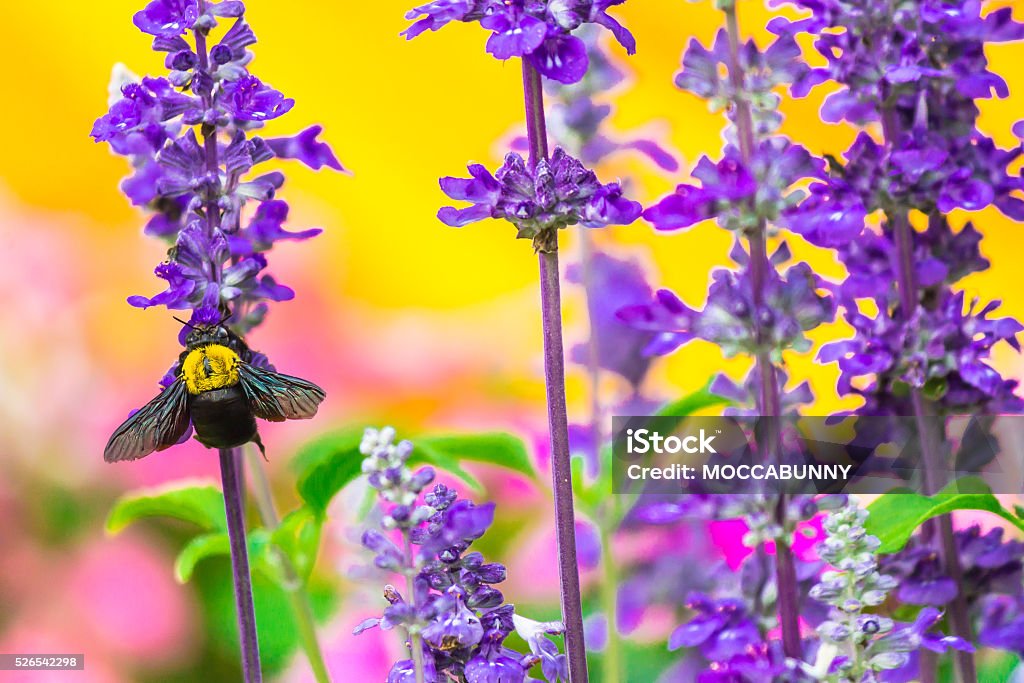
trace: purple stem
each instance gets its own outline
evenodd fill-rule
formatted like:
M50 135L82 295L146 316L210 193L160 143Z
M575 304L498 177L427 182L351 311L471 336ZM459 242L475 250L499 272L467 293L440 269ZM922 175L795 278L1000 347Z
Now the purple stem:
M784 652L787 657L801 660L803 653L800 631L798 583L794 558L788 538L784 536L776 543L775 561L778 596L778 616ZM769 458L780 451L777 419L781 412L781 402L776 370L767 351L761 351L756 354L755 362L760 384L758 407L760 414L768 419L766 439ZM758 347L761 347L762 332L757 313L761 309L764 288L771 265L767 254L766 226L763 220L747 235L750 249L750 270L755 314L754 318ZM728 70L734 92L742 94L745 78L739 59L740 40L737 14L735 4L728 4L723 8L726 18L730 58ZM753 119L749 104L743 97L737 97L735 103L735 118L742 161L749 167L755 148L755 136ZM780 493L775 509L775 519L784 534L788 533L786 496Z
M545 375L550 438L552 451L552 475L563 623L565 627L565 649L568 661L570 683L586 683L588 679L576 545L572 479L568 436L558 257L557 250L539 252L539 259ZM531 167L547 156L546 128L541 75L524 58L522 66ZM557 238L551 241L557 247Z
M220 449L219 455L231 556L235 597L242 657L243 680L247 683L260 683L262 679L251 580L248 560L242 497L243 487L243 477L236 453L237 449Z
M259 683L262 679L251 579L248 560L244 518L244 473L239 449L220 449L219 455L226 515L228 528L244 682ZM213 124L204 123L201 127L204 144L206 173L212 184L206 188L205 207L207 235L211 237L219 226L220 212L217 201L220 190L220 172L217 143L217 127ZM205 33L199 29L194 33L200 72L208 73L210 64ZM205 108L211 110L213 103L212 81L207 79L200 92ZM214 263L211 268L216 283L221 281L222 263ZM199 13L205 12L205 0L199 0Z
M899 290L901 313L908 321L918 308L919 301L914 264L913 228L905 211L888 212L887 219L894 232L898 263L897 285ZM941 455L940 434L935 434L929 416L929 404L920 388L911 386L910 392L915 421L921 441L924 491L928 495L933 495L947 483L942 478L943 463ZM963 583L963 571L957 551L951 515L947 514L926 523L925 533L936 546L947 574L959 588ZM959 589L948 609L950 627L952 634L972 643L972 627L964 594ZM956 651L954 655L961 683L977 683L978 678L973 653ZM892 107L884 107L882 120L884 137L892 146L900 134L898 121ZM922 673L927 665L937 666L937 658L930 657L921 661ZM935 679L934 671L927 671L927 678Z

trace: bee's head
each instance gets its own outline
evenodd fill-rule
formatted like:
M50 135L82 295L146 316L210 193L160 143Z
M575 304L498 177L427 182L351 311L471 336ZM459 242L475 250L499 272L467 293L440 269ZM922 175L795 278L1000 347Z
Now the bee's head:
M201 325L193 327L188 334L186 338L186 345L190 347L199 346L215 343L227 345L233 335L223 325L217 324L215 325Z

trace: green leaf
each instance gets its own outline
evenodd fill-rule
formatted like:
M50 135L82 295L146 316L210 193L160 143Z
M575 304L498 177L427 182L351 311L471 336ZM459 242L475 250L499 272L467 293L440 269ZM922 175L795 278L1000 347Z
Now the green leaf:
M868 506L869 516L866 523L868 533L879 538L881 545L879 553L895 553L906 545L914 531L927 520L957 510L978 510L993 513L1012 523L1018 528L1024 530L1024 521L1003 507L984 481L974 476L955 481L942 491L931 497L907 491L886 493Z
M271 532L264 528L256 528L247 533L249 563L253 570L261 573L286 590L293 590L305 584L311 573L317 557L321 533L322 519L316 512L307 506L302 506L285 516L279 527ZM175 577L181 584L191 580L197 564L205 559L219 556L230 557L230 539L226 531L195 536L180 552L175 561ZM290 562L291 570L285 566L285 561Z
M685 417L690 416L704 409L732 403L729 399L710 392L711 380L704 387L664 406L654 414L658 417Z
M479 434L423 436L412 438L416 446L409 464L428 464L457 476L478 491L484 490L479 481L462 466L466 462L478 462L498 465L523 474L530 478L536 478L529 451L521 439L505 432ZM362 474L363 455L358 451L363 434L363 429L347 429L325 435L304 446L293 461L292 466L298 477L297 486L300 496L318 516L323 516L330 502L339 491Z
M502 432L489 433L442 435L421 437L415 441L417 449L426 449L435 454L443 454L457 461L467 461L485 463L499 466L522 474L531 479L536 479L537 475L527 446L521 439L511 434Z
M288 593L261 573L257 572L252 576L252 583L262 668L266 677L272 677L293 663L295 653L299 646L299 633ZM210 659L215 662L225 660L237 664L239 653L237 620L230 563L225 557L205 564L197 570L193 581L200 593L200 605L209 646L213 648L214 654ZM322 581L312 581L306 590L315 616L322 620L336 609L338 598L337 588ZM208 675L193 680L232 680L229 675L213 678Z
M302 448L292 463L292 468L297 474L297 488L301 497L317 515L322 516L335 495L348 484L360 476L363 457L359 450L363 430L347 429L325 435L309 443Z
M409 465L428 464L453 475L459 478L478 493L483 493L485 490L482 484L470 473L462 467L458 459L446 453L433 450L430 446L417 443L416 447L408 461Z
M196 524L205 531L227 531L222 491L213 485L195 485L183 486L176 484L172 486L129 493L116 501L106 519L106 532L112 534L116 534L132 523L144 518L155 517L167 517Z
M174 563L174 574L177 581L183 584L191 580L196 565L204 558L230 554L230 543L227 533L202 534L191 539L179 553Z
M570 461L574 496L578 506L592 515L599 506L608 499L611 477L605 477L603 471L601 477L592 485L588 486L585 470L586 463L582 458L576 457Z
M311 573L317 557L321 536L322 518L307 506L302 506L286 515L279 526L271 534L270 538L273 544L285 554L290 561L300 581L304 583Z
M221 556L230 557L230 539L226 531L195 536L179 553L175 561L174 571L176 580L181 584L190 581L199 562L208 558ZM283 583L283 578L270 555L269 535L265 529L260 528L250 531L247 535L248 557L250 566L254 571L259 571L277 583Z

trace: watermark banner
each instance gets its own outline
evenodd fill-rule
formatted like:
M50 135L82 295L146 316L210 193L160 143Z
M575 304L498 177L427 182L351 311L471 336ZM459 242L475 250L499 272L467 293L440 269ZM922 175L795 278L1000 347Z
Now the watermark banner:
M1024 493L1024 416L1007 416L907 417L879 416L826 417L732 417L618 416L613 419L613 492L638 494L849 493L926 492L966 477L982 477L994 493Z

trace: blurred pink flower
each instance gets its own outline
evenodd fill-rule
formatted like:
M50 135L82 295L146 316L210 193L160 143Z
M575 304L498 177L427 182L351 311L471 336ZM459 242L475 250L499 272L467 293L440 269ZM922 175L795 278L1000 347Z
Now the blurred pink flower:
M733 520L717 521L709 523L709 532L714 546L718 548L730 569L736 570L754 550L743 544L743 538L750 528L742 518ZM792 548L797 558L806 561L814 561L818 559L816 547L824 538L825 534L822 527L823 515L818 515L810 520L798 522L793 537ZM775 552L775 542L765 543L766 552L772 556Z
M58 628L47 628L24 622L18 623L5 632L0 642L0 652L30 654L83 654L85 659L85 670L67 671L33 671L20 674L5 671L2 681L24 681L28 683L65 683L70 679L78 683L126 683L128 678L119 674L101 652L93 647L91 637L81 632L75 623L65 619L61 625L67 629L65 633Z
M143 541L131 531L115 539L86 546L78 557L69 563L70 572L65 585L67 610L79 629L93 633L103 646L113 654L145 663L147 667L176 661L187 655L196 643L193 625L197 622L191 590L174 582L171 569L173 558Z
M399 650L401 637L398 630L386 631L372 629L358 636L353 635L353 629L366 618L380 615L367 613L364 606L359 605L360 614L354 617L343 616L321 631L320 640L329 674L334 681L385 681L393 662L405 657ZM281 678L282 683L306 683L315 680L308 662L300 651ZM351 614L351 604L349 609L343 609L342 614Z

